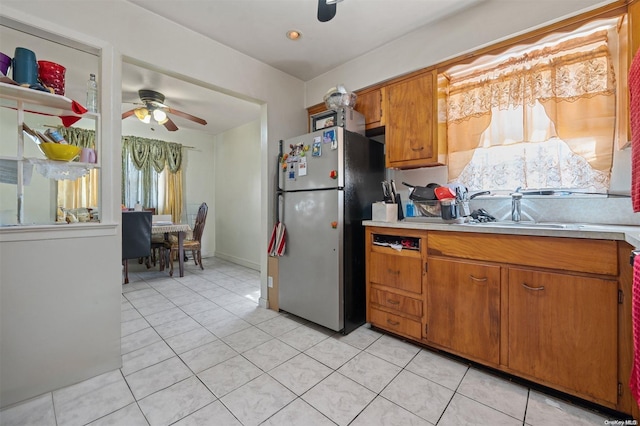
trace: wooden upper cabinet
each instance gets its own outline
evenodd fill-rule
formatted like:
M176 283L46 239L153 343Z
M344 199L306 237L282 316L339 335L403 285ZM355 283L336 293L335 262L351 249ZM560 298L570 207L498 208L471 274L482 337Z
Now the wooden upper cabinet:
M432 70L389 85L385 87L384 109L386 128L385 132L386 154L386 166L394 168L412 168L430 166L442 164L439 160L436 115L437 110L436 81L436 71Z
M379 88L372 90L357 94L356 106L353 108L357 111L363 114L365 118L365 129L367 130L379 127L384 125L383 98L384 88Z

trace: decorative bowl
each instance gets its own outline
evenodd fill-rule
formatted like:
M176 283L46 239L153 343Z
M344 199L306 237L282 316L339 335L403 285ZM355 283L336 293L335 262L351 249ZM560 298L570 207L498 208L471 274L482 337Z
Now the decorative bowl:
M77 157L80 153L82 149L81 147L72 145L55 143L40 143L38 146L39 148L47 158L51 160L64 161L70 161Z

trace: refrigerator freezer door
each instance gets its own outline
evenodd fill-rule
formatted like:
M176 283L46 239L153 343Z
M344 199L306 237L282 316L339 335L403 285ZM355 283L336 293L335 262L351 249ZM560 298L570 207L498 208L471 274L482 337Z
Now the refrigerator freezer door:
M292 191L314 189L338 188L344 186L344 159L343 155L344 137L344 129L340 127L332 127L286 140L284 144L284 152L288 154L288 170L282 174L282 180L281 187L286 191ZM291 155L292 147L300 145L308 147L303 156L299 155ZM306 162L306 175L300 173L300 165L302 161ZM319 143L319 151L314 152L314 143Z
M344 307L342 251L342 226L343 192L339 190L320 190L288 193L284 194L284 221L287 231L287 241L286 254L279 259L279 308L338 332L344 327Z

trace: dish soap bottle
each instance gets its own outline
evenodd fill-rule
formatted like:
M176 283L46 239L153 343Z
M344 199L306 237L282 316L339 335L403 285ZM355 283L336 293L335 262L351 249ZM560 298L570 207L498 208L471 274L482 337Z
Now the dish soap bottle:
M90 78L87 83L87 92L86 107L89 112L97 113L97 106L98 88L97 83L95 78L95 74L90 74Z

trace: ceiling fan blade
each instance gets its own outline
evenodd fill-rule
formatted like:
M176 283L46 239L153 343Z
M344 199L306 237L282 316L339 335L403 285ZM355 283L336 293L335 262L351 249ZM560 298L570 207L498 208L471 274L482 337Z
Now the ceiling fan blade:
M123 113L122 114L122 119L125 119L135 114L135 109L134 109L127 111Z
M327 22L331 20L336 15L336 11L337 7L335 3L331 4L327 4L326 0L318 0L318 8L317 17L320 22Z
M203 125L205 125L208 123L203 119L184 112L168 107L167 107L166 111L169 113L173 114L178 116Z
M163 124L168 131L177 131L178 129L178 128L174 122L169 118L167 117L166 121Z

